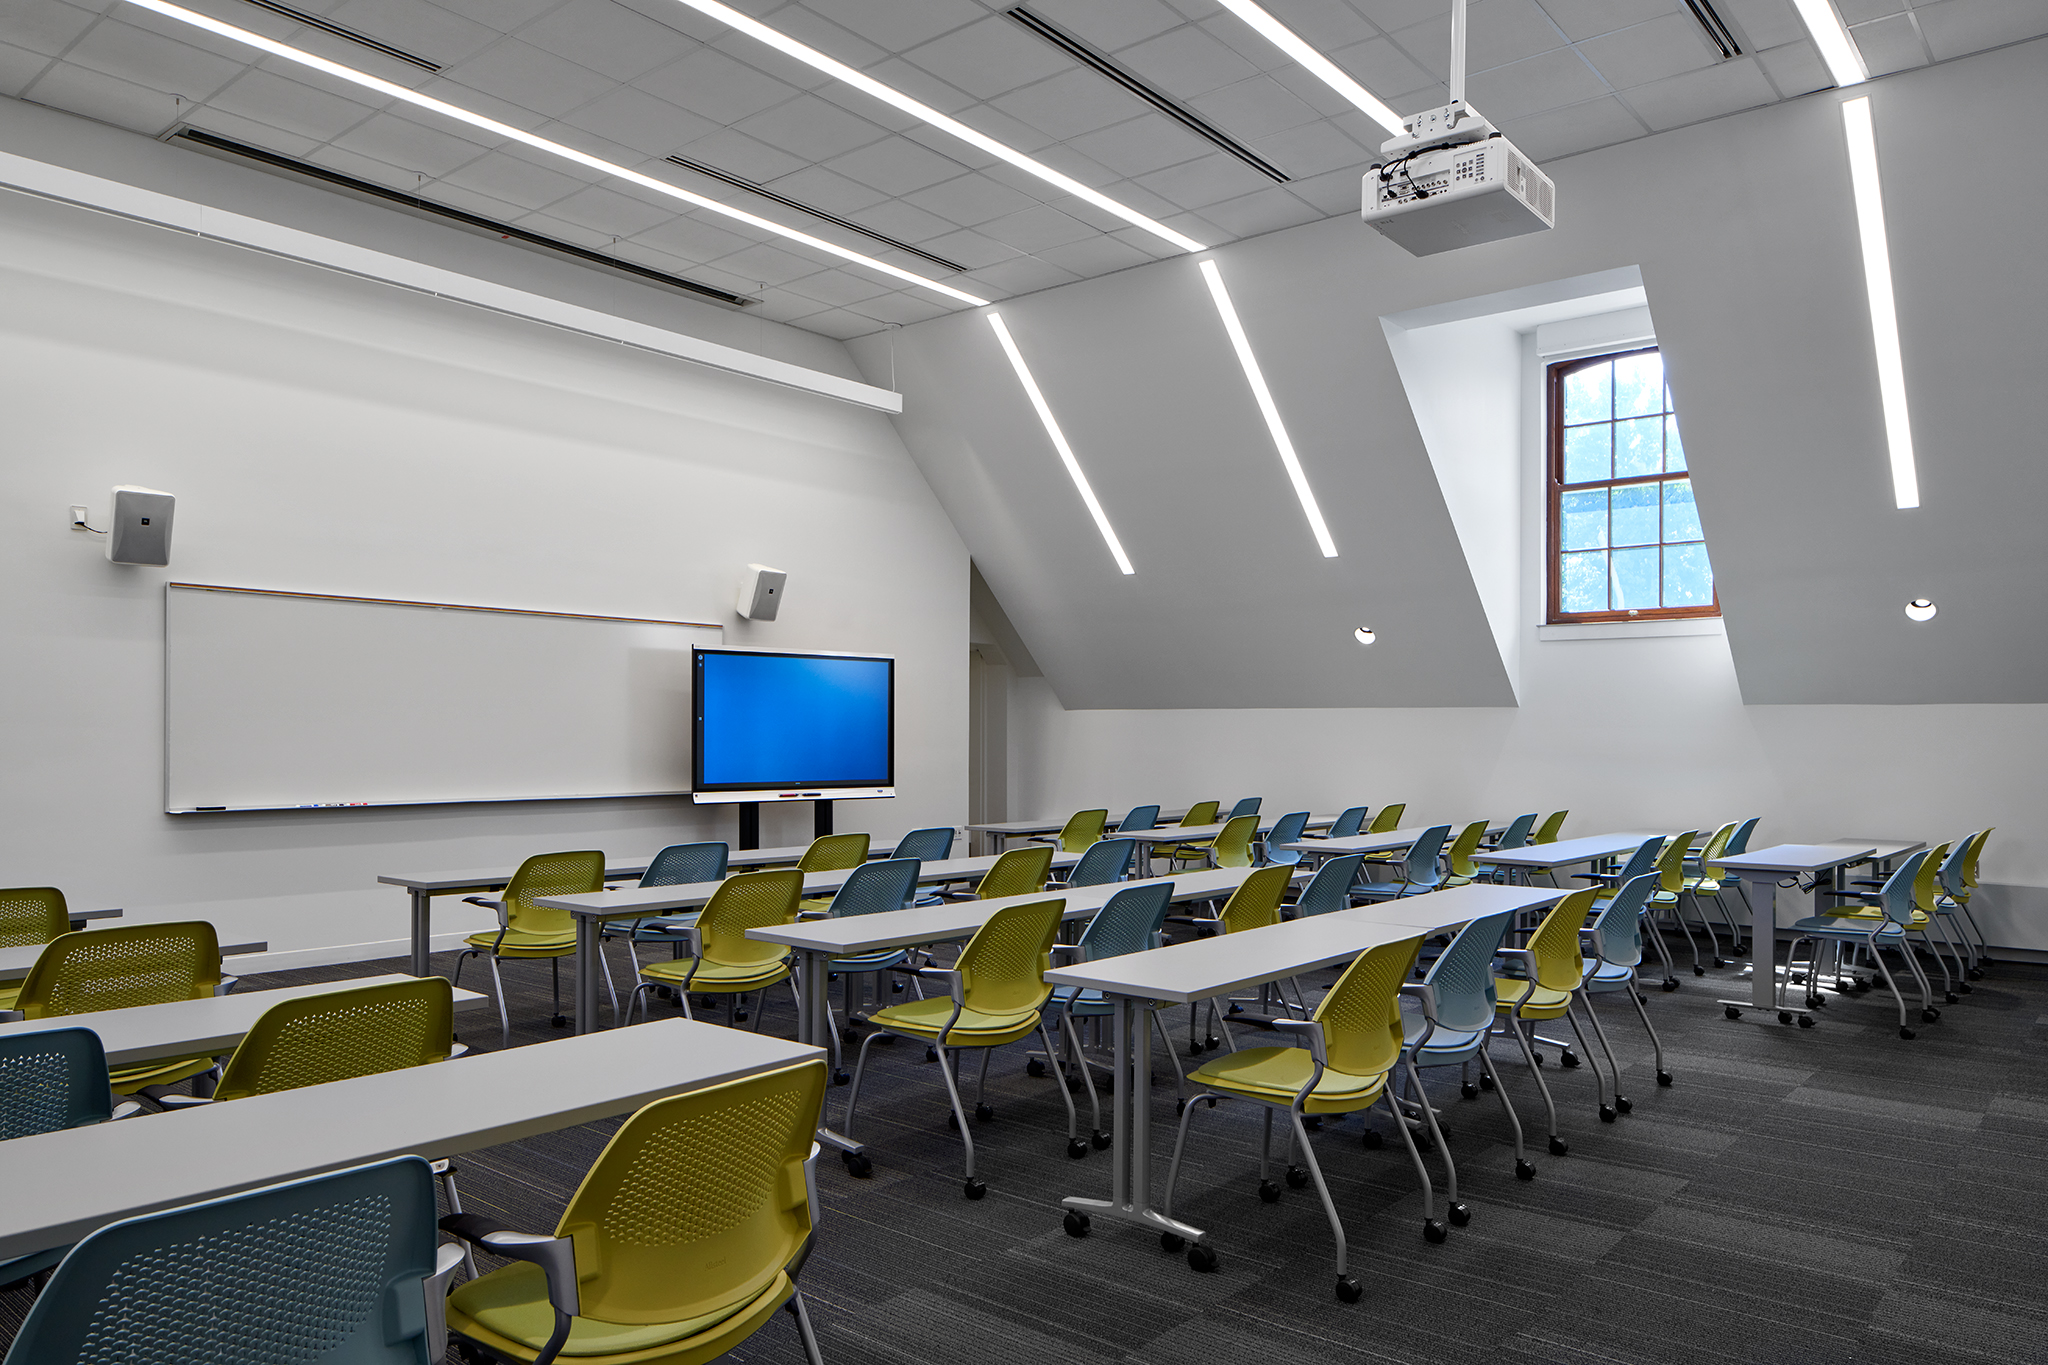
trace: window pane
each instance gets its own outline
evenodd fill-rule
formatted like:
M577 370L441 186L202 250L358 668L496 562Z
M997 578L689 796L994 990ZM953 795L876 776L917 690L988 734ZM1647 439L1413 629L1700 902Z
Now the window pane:
M1701 543L1667 546L1664 552L1663 604L1668 607L1701 606L1709 605L1713 599L1712 575L1706 547Z
M1654 546L1644 549L1617 550L1611 554L1611 610L1635 610L1654 609L1660 605L1659 578L1659 550Z
M1602 363L1569 373L1563 381L1565 425L1607 420L1612 416L1611 393L1612 363Z
M1658 494L1659 484L1646 484L1612 489L1611 543L1616 546L1654 545L1659 542Z
M1689 479L1667 481L1662 484L1664 509L1662 539L1667 542L1701 540L1703 535Z
M1561 610L1566 613L1606 611L1608 601L1606 551L1560 555L1561 574L1559 599Z
M1656 416L1614 423L1614 478L1624 478L1659 473L1663 468L1662 439L1663 420Z
M1610 451L1612 426L1603 423L1590 426L1566 429L1564 436L1564 462L1563 481L1568 484L1604 480L1610 478L1611 456Z
M1614 360L1614 416L1618 418L1658 414L1663 411L1664 378L1661 352L1651 351Z
M1675 414L1665 417L1665 471L1676 472L1686 470L1687 466Z
M1560 499L1560 549L1568 551L1605 548L1607 541L1608 498L1605 489L1563 494Z

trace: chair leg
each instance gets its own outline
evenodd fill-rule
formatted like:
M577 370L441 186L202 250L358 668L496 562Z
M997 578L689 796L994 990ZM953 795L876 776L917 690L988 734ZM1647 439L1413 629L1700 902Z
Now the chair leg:
M432 1168L442 1187L449 1213L453 1215L463 1213L454 1165L447 1158L432 1162ZM464 1261L469 1279L479 1277L472 1246L466 1240L463 1244Z
M602 943L600 939L597 950L605 981L606 988L610 999L612 1014L615 1027L620 1021L620 1004L615 982L609 962L602 950Z
M1189 1124L1196 1111L1201 1107L1200 1100L1210 1097L1210 1092L1198 1091L1186 1105L1180 1117L1165 1190L1161 1206L1161 1213L1171 1219L1178 1178L1181 1168Z
M1564 1155L1568 1146L1559 1137L1555 1101L1536 1062L1521 1021L1510 1017L1507 1026L1521 1050L1530 1072L1536 1080L1545 1105L1548 1128L1549 1148L1552 1155Z
M1291 1107L1289 1113L1294 1139L1299 1145L1310 1177L1316 1189L1331 1229L1335 1248L1336 1271L1339 1295L1347 1302L1355 1302L1360 1293L1357 1282L1348 1275L1348 1249L1345 1231L1319 1163L1311 1146L1301 1112Z
M1578 997L1575 991L1572 998L1566 1000L1564 1016L1571 1029L1579 1051L1590 1064L1590 1068L1595 1076L1599 1110L1603 1121L1613 1122L1612 1116L1616 1111L1607 1099L1607 1078L1600 1068L1598 1060L1587 1043L1586 1036L1580 1026L1574 1006Z
M1533 1179L1536 1170L1526 1157L1524 1134L1518 1115L1501 1078L1493 1066L1483 1043L1477 1055L1483 1076L1492 1078L1494 1091L1509 1121L1514 1138L1517 1177L1524 1179Z
M1185 1074L1174 1054L1170 1038L1159 1010L1149 1010L1162 1043L1162 1054L1168 1062L1173 1071L1176 1083L1176 1098L1178 1103L1185 1104Z
M1423 1192L1425 1217L1424 1228L1426 1240L1441 1242L1448 1235L1445 1227L1435 1216L1434 1188L1416 1145L1413 1134L1400 1110L1390 1083L1383 1091L1379 1099L1385 1103L1406 1150Z
M869 1049L877 1038L883 1036L883 1031L877 1030L864 1039L857 1059L841 1127L845 1135L850 1139L854 1136L854 1120Z
M1080 1152L1073 1152L1074 1144L1084 1141L1078 1136L1078 1118L1072 1095L1067 1086L1064 1069L1055 1062L1059 1054L1053 1043L1042 1013L1037 1028L1048 1060L1054 1062L1052 1069L1058 1090L1067 1112L1069 1150L1071 1155L1084 1155L1086 1150L1085 1144ZM1099 1111L1095 1122L1099 1131ZM1094 1089L1090 1080L1090 1092L1092 1098ZM993 1050L985 1049L985 1057ZM985 1078L986 1068L985 1062L983 1073Z
M1608 1065L1612 1077L1615 1109L1622 1114L1631 1110L1631 1102L1621 1094L1618 1063L1607 1038L1597 1012L1594 996L1589 992L1583 992L1584 1008ZM1633 984L1628 987L1633 993Z
M1447 1182L1447 1207L1450 1220L1460 1227L1470 1221L1469 1209L1458 1199L1458 1179L1454 1160L1448 1143L1422 1084L1419 1073L1411 1057L1406 1063L1412 1094L1420 1107L1433 1141L1437 1147L1446 1170Z
M1657 1082L1658 1086L1668 1086L1671 1082L1670 1075L1666 1069L1660 1039L1649 1017L1637 989L1632 986L1627 994L1647 1032L1653 1045Z
M489 954L486 959L490 964L501 1020L501 1049L508 1049L510 1045L509 1016L498 960L495 954Z
M1910 1033L1907 1016L1907 1009L1904 999L1888 966L1884 961L1881 950L1873 946L1870 955L1894 997L1898 1012L1900 1029L1903 1035Z
M941 1074L946 1086L963 1144L965 1175L971 1189L975 1179L974 1150L969 1121L963 1106L954 1072L956 1063L950 1054L959 1051L942 1046L938 1048ZM988 1049L984 1049L985 1062Z
M809 1317L801 1291L797 1291L784 1306L795 1318L808 1365L825 1365L815 1332Z
M1667 989L1676 989L1677 982L1670 953L1660 932L1654 922L1654 917L1646 912L1639 916L1639 924L1647 933L1651 944L1664 970L1664 984Z
M1088 1091L1091 1114L1091 1138L1099 1142L1103 1135L1099 1105L1099 1095L1092 1077L1092 1068L1088 1062L1073 1017L1062 1011L1060 1025L1061 1033L1073 1061L1078 1064ZM1064 1087L1065 1082L1063 1068L1054 1066L1054 1078Z

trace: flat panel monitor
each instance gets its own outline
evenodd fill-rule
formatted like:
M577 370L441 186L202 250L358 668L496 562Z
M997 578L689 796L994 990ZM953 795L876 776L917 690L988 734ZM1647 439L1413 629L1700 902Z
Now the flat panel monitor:
M765 800L894 794L894 660L890 657L697 648L693 652L693 787L702 796Z

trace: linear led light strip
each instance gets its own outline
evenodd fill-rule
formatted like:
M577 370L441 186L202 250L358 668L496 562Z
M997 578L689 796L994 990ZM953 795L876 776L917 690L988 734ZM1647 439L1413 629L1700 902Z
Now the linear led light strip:
M1135 571L1074 453L1000 314L988 313L987 318L999 342L1121 573L1131 576Z
M1869 97L1858 97L1842 105L1882 403L1897 508L1910 510L1920 504L1879 170Z
M1846 87L1866 81L1868 73L1858 50L1830 0L1793 0L1837 86Z
M130 0L126 2L410 104L431 111L746 224L971 305L986 305L988 300L777 223L412 90L161 0Z
M1252 0L1220 0L1223 5L1340 95L1377 122L1392 135L1400 136L1408 132L1400 116L1314 48Z
M1265 420L1279 456L1323 556L1333 558L1339 554L1227 290L1213 259L1200 262L1200 269L1257 404Z
M677 0L849 85L1025 171L1188 252L1204 250L1204 245L1000 142L716 0Z

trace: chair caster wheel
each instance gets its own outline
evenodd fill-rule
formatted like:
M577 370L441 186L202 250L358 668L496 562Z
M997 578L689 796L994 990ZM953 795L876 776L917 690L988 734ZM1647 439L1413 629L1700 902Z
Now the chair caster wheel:
M1467 1083L1461 1086L1461 1097L1468 1100L1476 1099L1479 1093L1478 1085Z
M1794 1020L1794 1015L1789 1011L1782 1010L1778 1012L1778 1020L1781 1024L1788 1025L1792 1024Z
M1362 1145L1368 1150L1379 1150L1383 1145L1384 1139L1377 1130L1368 1128L1362 1135Z
M1734 1006L1725 1007L1725 1017L1730 1020L1739 1020L1742 1016L1742 1011Z
M928 1062L937 1062L939 1059L936 1047L932 1046L928 1046L926 1050L926 1055L925 1060Z
M1930 1023L1938 1021L1941 1016L1941 1010L1933 1008L1923 1008L1921 1015L1922 1022Z
M1222 1040L1212 1034L1204 1039L1204 1047L1208 1050L1214 1050L1220 1047Z
M1482 1075L1479 1084L1480 1088L1490 1092L1496 1089L1496 1084L1492 1076L1488 1075Z
M1177 1098L1175 1112L1176 1118L1183 1116L1185 1112L1187 1102L1185 1098Z
M1433 1219L1426 1219L1423 1228L1423 1234L1426 1241L1432 1244L1442 1244L1448 1239L1448 1229L1441 1221Z
M1084 1081L1078 1076L1069 1075L1064 1078L1064 1084L1070 1094L1079 1094L1084 1088Z
M1545 1064L1545 1055L1539 1051L1532 1051L1531 1058L1534 1064L1539 1067Z
M1199 1058L1203 1055L1204 1049L1201 1043L1197 1042L1191 1042L1188 1048L1188 1054L1190 1058Z
M1358 1303L1362 1298L1362 1286L1355 1277L1344 1276L1337 1279L1335 1285L1335 1295L1341 1303Z
M1092 1132L1090 1141L1095 1150L1109 1150L1113 1144L1113 1135L1096 1130Z
M1560 1064L1566 1068L1577 1068L1580 1064L1580 1058L1572 1051L1567 1049L1560 1055Z
M565 1015L559 1014L551 1016L550 1023L551 1027L558 1029L563 1029L569 1027L569 1020Z
M1090 1229L1090 1219L1087 1215L1074 1211L1068 1211L1063 1217L1063 1227L1069 1236L1077 1238L1085 1237Z
M1601 1122L1611 1124L1616 1121L1617 1111L1613 1106L1603 1104L1599 1108L1599 1117Z
M1636 996L1638 1004L1646 1005L1648 1000L1647 995L1637 991Z
M750 1016L750 1012L745 1010L736 1010L733 1015L735 1022L745 1022Z
M1319 1115L1309 1115L1304 1118L1304 1125L1307 1130L1313 1132L1320 1132L1323 1128L1323 1118Z
M1458 1202L1448 1205L1448 1218L1451 1226L1464 1227L1469 1225L1471 1221L1471 1213L1469 1206L1462 1202Z
M1047 1069L1043 1061L1037 1058L1032 1058L1027 1061L1027 1075L1037 1078L1047 1075Z
M1276 1203L1280 1200L1282 1192L1279 1184L1270 1180L1265 1180L1260 1183L1258 1191L1259 1197L1263 1202L1270 1204Z
M1901 1027L1899 1030L1899 1037L1904 1040L1911 1040L1915 1039L1917 1035L1911 1028Z
M970 1177L965 1181L963 1189L965 1197L970 1200L979 1200L983 1198L987 1191L986 1183L980 1179Z
M1693 973L1696 977L1703 977L1705 974L1705 969L1702 965L1695 964L1692 969Z
M1517 1158L1515 1166L1515 1174L1517 1179L1525 1181L1531 1181L1535 1179L1536 1169L1533 1164L1522 1158Z
M1680 984L1677 978L1673 977L1666 977L1661 984L1662 989L1666 992L1673 992L1679 989Z
M1809 1029L1815 1026L1815 1020L1809 1015L1803 1015L1798 1018L1798 1027L1805 1029Z
M1569 1150L1568 1144L1555 1136L1551 1136L1548 1140L1548 1150L1552 1156L1565 1156Z
M906 986L901 982L892 982L891 989L892 994L900 994L905 992Z
M1219 1267L1215 1252L1209 1247L1199 1244L1190 1248L1187 1253L1187 1261L1191 1268L1199 1273L1212 1273Z
M995 1116L995 1111L993 1106L985 1102L976 1104L975 1117L982 1122L991 1121Z
M673 1000L675 997L675 993L671 987L665 986L656 986L655 993L658 997L667 1000Z
M1297 1166L1289 1166L1285 1176L1286 1183L1289 1187L1297 1190L1305 1188L1309 1183L1310 1178L1307 1171Z
M1617 1095L1615 1102L1615 1107L1620 1114L1627 1114L1632 1112L1633 1105L1631 1100L1626 1097Z
M1067 1147L1067 1154L1070 1158L1077 1159L1085 1158L1090 1149L1089 1143L1085 1138L1075 1137L1068 1140Z
M1967 982L1959 982L1958 987L1959 992L1966 995L1973 993L1973 987Z
M1723 958L1718 957L1714 957L1711 962L1712 967L1716 969L1722 969L1727 965ZM1704 974L1697 972L1696 968L1696 974Z
M1664 1071L1660 1071L1656 1073L1656 1083L1661 1087L1670 1087L1673 1083L1673 1078L1670 1072Z
M1981 968L1971 968L1967 970L1966 974L1970 980L1977 980L1982 979L1984 974Z
M832 1083L836 1086L845 1085L850 1083L851 1077L850 1073L842 1069L834 1071L832 1078Z
M957 1114L949 1110L946 1117L947 1125L949 1130L957 1132L960 1128L959 1118Z
M1243 1011L1242 1005L1237 1004L1231 1004L1227 1010L1227 1015L1232 1016L1242 1015Z
M864 1179L872 1176L873 1168L871 1159L862 1152L841 1152L842 1160L850 1175Z
M1955 991L1950 991L1946 993L1944 1003L1952 1005L1958 1002L1960 997Z
M1185 1248L1185 1240L1178 1235L1170 1232L1160 1233L1160 1244L1163 1250L1172 1254L1177 1254Z

